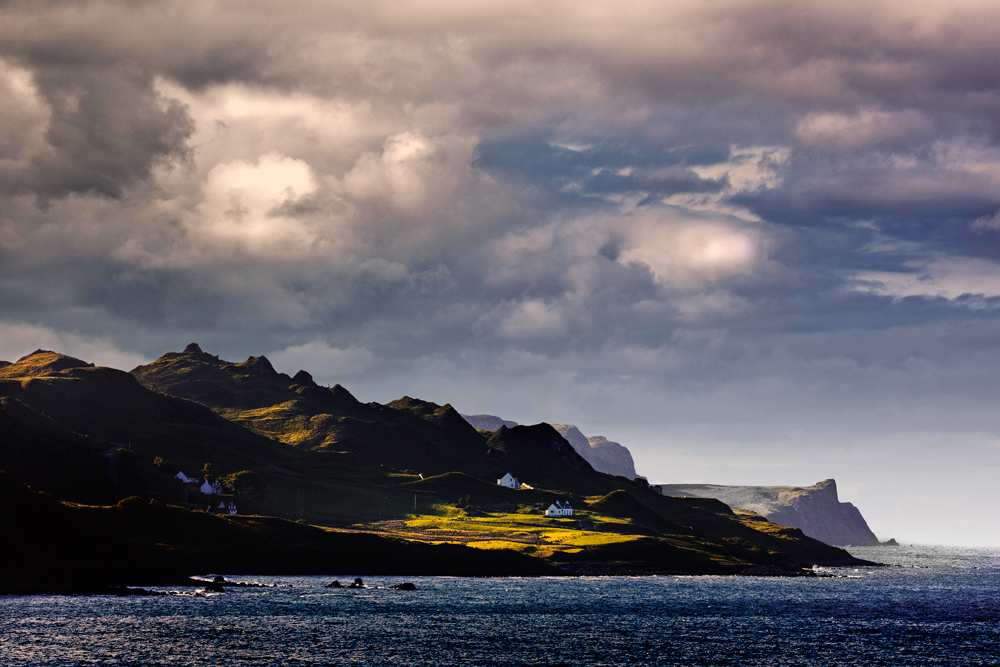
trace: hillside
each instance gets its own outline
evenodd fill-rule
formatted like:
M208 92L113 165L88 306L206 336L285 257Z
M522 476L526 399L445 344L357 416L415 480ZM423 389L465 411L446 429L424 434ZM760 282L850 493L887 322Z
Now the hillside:
M295 455L291 448L262 437L192 402L160 394L142 387L128 372L100 367L61 354L40 350L0 369L0 430L4 435L4 468L37 488L67 491L66 479L75 479L87 499L108 489L104 474L113 463L106 454L121 446L143 454L150 462L159 457L187 467L195 473L207 462L225 461L233 470L264 465L287 465ZM140 491L144 488L135 475L119 475L119 481Z
M557 572L544 562L517 553L479 550L457 545L433 545L363 533L334 531L274 518L257 516L221 517L130 496L113 506L81 506L64 503L49 495L33 491L0 472L0 499L6 507L18 507L18 512L6 512L0 522L8 539L0 555L0 592L86 592L102 585L146 585L175 581L191 575L224 572L234 574L323 574L336 573L477 576L549 574Z
M373 464L428 474L436 474L464 466L482 451L483 438L449 406L435 406L406 397L388 405L359 402L342 386L324 387L317 385L305 370L292 377L276 372L264 356L252 357L241 363L227 362L203 352L197 344L191 344L182 353L168 353L150 364L133 369L130 374L148 389L197 402L221 416L258 434L304 450L347 451Z
M604 493L614 488L613 483L608 476L598 472L551 426L545 423L531 426L500 427L486 443L487 451L477 464L475 472L487 479L498 479L509 471L523 482L535 487L564 490L585 495Z

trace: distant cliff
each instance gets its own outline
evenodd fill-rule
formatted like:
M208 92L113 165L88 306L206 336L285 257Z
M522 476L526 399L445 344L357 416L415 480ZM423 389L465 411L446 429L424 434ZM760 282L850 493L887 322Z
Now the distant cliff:
M735 509L742 509L756 512L774 523L789 527L801 529L806 535L835 546L877 546L880 542L869 527L858 509L850 503L839 501L835 480L829 479L808 487L774 486L732 486L701 484L662 484L663 494L669 496L715 498Z
M586 437L575 425L551 424L594 469L606 473L624 476L629 479L637 477L632 456L627 448L602 436ZM496 431L502 426L510 428L518 424L493 415L465 415L461 416L477 429Z
M624 476L629 479L637 477L632 456L627 448L602 436L585 437L575 425L551 424L597 471Z
M482 415L468 415L462 414L461 416L475 428L478 430L484 430L495 431L502 426L512 428L518 425L516 422L505 420L497 416L481 414Z

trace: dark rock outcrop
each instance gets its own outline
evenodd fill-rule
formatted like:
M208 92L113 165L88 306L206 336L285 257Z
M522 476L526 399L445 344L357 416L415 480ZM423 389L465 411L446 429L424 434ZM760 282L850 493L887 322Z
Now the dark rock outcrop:
M858 509L849 502L839 502L835 480L829 479L810 487L772 486L734 486L699 484L662 484L663 495L709 498L716 498L733 508L752 511L779 525L801 529L805 535L834 546L876 546L880 544Z
M389 587L394 590L413 591L417 590L416 585L408 581L403 583L397 584Z

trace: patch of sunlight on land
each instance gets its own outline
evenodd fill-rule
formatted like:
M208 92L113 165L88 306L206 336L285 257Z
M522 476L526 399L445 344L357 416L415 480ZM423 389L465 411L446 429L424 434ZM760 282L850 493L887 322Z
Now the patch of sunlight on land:
M554 552L577 553L586 547L629 542L642 538L641 534L630 534L627 530L629 520L582 512L572 518L549 518L537 514L515 513L492 514L487 516L465 516L460 512L448 512L446 516L421 516L404 522L409 530L420 532L422 541L431 541L437 536L458 540L473 548L490 550L507 549L544 557L551 556Z
M465 546L486 550L511 550L529 553L533 553L539 550L537 546L522 543L498 539L496 540L474 541L467 542Z

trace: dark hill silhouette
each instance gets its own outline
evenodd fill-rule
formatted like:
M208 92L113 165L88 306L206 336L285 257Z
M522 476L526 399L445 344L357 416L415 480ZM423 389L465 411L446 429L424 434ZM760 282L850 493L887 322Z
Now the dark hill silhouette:
M151 454L167 456L177 461L189 460L201 463L225 458L235 467L288 461L293 453L291 449L262 437L193 402L157 393L142 386L129 373L106 367L97 367L67 356L40 350L0 370L0 397L6 399L8 421L34 433L61 433L63 438L86 436L93 443L131 443Z
M543 423L531 426L500 427L486 442L487 451L476 466L476 472L485 479L497 479L510 471L523 482L535 487L564 490L583 495L602 494L615 488L611 477L594 470L551 425Z
M231 363L205 353L195 343L180 353L168 353L152 363L132 369L131 374L147 388L200 403L218 414L260 434L303 449L350 452L371 463L399 469L434 474L465 468L484 448L483 438L449 406L440 406L406 397L387 406L376 403L361 403L339 384L331 388L318 386L305 370L292 377L276 372L265 357L251 357L243 363Z

